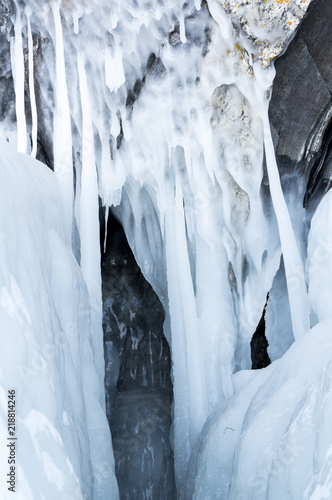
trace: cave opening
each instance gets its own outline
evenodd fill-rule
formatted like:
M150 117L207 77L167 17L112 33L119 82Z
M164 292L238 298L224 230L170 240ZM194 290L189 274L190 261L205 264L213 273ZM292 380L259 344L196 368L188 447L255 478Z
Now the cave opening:
M127 241L122 225L110 211L107 221L107 230L105 239L105 211L101 208L101 266L102 280L106 410L112 436L116 475L119 487L121 499L175 500L176 496L175 490L173 450L171 441L173 388L171 378L171 359L169 346L163 331L163 326L165 315L163 307L154 291L141 272Z
M267 367L271 362L268 352L268 348L269 344L265 335L266 329L266 320L265 322L266 309L269 297L269 293L268 292L262 315L250 342L251 353L252 369L259 369Z

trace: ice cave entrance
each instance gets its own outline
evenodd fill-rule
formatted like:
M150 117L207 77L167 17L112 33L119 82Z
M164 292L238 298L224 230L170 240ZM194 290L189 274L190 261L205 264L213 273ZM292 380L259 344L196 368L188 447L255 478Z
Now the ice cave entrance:
M105 222L101 226L103 315L106 407L108 419L112 435L117 477L121 498L160 498L174 500L175 496L174 467L173 451L170 438L172 422L171 409L173 394L173 388L171 378L171 362L169 346L163 332L164 310L157 296L148 282L144 278L129 246L123 228L114 215L110 213L107 220L107 231L105 240ZM105 221L104 214L105 209L101 209L101 221Z

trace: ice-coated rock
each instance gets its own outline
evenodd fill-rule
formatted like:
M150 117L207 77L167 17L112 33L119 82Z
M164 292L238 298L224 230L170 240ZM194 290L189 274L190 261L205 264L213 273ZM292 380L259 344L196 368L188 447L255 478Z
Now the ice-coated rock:
M253 59L258 58L265 67L269 66L272 61L282 53L304 16L312 0L215 0L228 12L232 15L234 30L242 29L248 40L252 43L254 48Z

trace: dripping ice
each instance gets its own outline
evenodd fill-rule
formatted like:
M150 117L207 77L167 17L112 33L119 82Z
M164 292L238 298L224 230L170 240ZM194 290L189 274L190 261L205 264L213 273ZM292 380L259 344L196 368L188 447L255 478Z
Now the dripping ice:
M1 124L3 139L1 150L1 324L9 343L1 355L3 388L10 378L20 393L26 392L26 404L19 413L21 432L20 481L21 498L36 498L48 491L48 499L64 493L79 498L118 498L114 475L111 441L104 412L98 197L121 221L138 264L159 297L166 311L165 333L172 350L174 393L174 443L175 469L179 498L239 498L249 491L257 498L276 498L291 488L293 498L310 497L321 488L331 492L330 478L324 472L331 459L331 435L326 420L330 406L330 314L324 305L329 298L330 245L323 228L329 221L330 196L326 194L312 222L306 262L293 228L292 213L284 199L274 154L267 110L275 70L266 61L282 29L280 1L275 8L273 20L264 33L270 44L255 60L251 54L256 50L241 31L234 28L234 12L222 9L226 1L209 0L207 7L197 2L91 2L88 6L51 3L41 7L31 0L24 9L16 3L10 47L15 94L16 124ZM270 288L278 311L278 291L287 294L290 319L281 332L274 328L267 310L267 335L274 347L271 366L261 372L250 372L250 341L261 316ZM35 157L37 149L36 129L42 124L52 137L54 175L29 157L14 153L14 149ZM268 217L261 191L265 155L273 210ZM32 34L47 39L42 51L49 64L36 68ZM28 58L31 117L29 121L24 99L25 54ZM34 453L44 474L40 484L28 459ZM19 342L22 348L10 365L7 361L7 353ZM285 281L275 278L283 255ZM28 389L21 374L22 366L30 372ZM31 72L44 92L37 98ZM53 111L53 122L49 121L45 108ZM22 244L28 264L23 267ZM275 475L270 472L271 464L277 464ZM308 323L314 312L316 325ZM315 467L307 464L315 456ZM0 422L5 425L5 408ZM254 29L249 15L248 28Z

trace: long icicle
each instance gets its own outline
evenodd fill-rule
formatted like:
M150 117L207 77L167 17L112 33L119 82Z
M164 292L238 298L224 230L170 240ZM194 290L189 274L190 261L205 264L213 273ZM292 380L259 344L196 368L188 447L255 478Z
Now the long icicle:
M267 167L269 179L271 196L278 224L280 238L285 268L292 322L294 338L297 339L307 331L310 327L308 302L304 270L287 206L283 194L277 165L275 155L267 109L262 114L264 130L264 142Z
M29 88L31 109L32 119L32 147L31 156L35 158L37 151L37 137L38 123L36 102L34 82L34 73L33 50L33 42L31 28L30 17L30 13L27 12L28 36L29 63Z
M11 51L15 97L15 102L17 122L17 150L23 153L27 153L27 135L25 111L24 96L24 62L22 38L22 28L19 7L15 1L16 9L16 16L14 26L15 35L14 39L13 48L11 44Z
M99 226L98 183L95 158L93 126L89 91L83 55L78 54L78 68L80 95L82 110L82 166L80 200L80 225L81 257L81 266L84 278L86 282L90 297L91 303L91 318L97 370L101 381L103 380L103 351L101 325L101 284L100 261Z
M63 35L61 19L58 3L52 2L55 29L56 55L56 108L54 116L54 140L53 144L54 156L54 171L58 179L65 208L66 220L70 234L72 227L73 195L73 174L72 151L72 142L71 119L66 78L66 76Z

